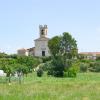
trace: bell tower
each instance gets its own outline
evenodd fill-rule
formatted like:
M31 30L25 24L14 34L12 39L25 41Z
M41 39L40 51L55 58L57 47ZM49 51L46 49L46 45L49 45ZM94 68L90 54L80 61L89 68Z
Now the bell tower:
M34 52L35 56L41 57L44 56L50 56L50 53L48 45L49 38L47 36L47 32L48 28L47 25L39 25L39 38L35 40L35 54Z
M47 31L48 29L47 25L42 26L44 25L39 25L39 30L40 38L48 36L47 35Z

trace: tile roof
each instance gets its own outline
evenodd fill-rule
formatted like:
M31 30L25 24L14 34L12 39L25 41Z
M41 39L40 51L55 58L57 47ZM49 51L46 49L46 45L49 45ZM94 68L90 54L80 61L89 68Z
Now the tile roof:
M100 52L81 52L78 54L85 54L89 55L88 54L92 55L96 54L94 55L100 55Z

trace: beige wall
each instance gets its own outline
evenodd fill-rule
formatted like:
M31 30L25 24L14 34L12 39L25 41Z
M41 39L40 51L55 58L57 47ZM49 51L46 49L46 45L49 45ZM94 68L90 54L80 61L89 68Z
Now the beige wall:
M35 42L35 56L42 56L42 51L45 51L45 56L50 56L50 54L48 46L48 40L40 40L42 41L38 40L36 41Z

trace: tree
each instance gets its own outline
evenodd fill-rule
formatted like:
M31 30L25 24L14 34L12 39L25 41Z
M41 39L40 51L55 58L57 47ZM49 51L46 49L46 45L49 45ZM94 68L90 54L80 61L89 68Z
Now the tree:
M77 54L77 47L76 40L71 36L72 35L66 32L64 32L62 38L61 37L60 48L61 48L60 51L62 55L67 55L65 56L69 59L74 58Z
M76 41L69 33L65 32L64 32L62 36L56 36L49 40L48 45L49 48L51 53L52 58L52 62L53 66L51 70L53 70L53 75L58 77L63 76L63 72L65 71L66 67L68 68L73 64L71 64L73 59L74 59L76 58L78 53L76 52L78 52L77 49L77 45Z
M8 55L4 53L0 53L0 58L6 58Z
M20 64L16 64L15 67L15 69L17 73L19 80L19 84L21 84L21 79L23 73L24 76L24 71L23 71L25 66Z
M9 58L1 58L0 61L0 65L2 70L6 73L6 77L7 77L9 83L11 83L11 76L14 72L15 71L14 66L14 65L16 62L16 60Z
M11 75L12 75L14 71L14 67L11 65L5 65L2 69L6 74L6 76L8 80L9 83L11 83Z
M35 58L31 56L18 56L17 59L17 63L22 64L20 65L24 65L28 67L30 72L31 72L33 68L37 66L37 65L41 63L40 62L39 58Z
M49 40L48 45L49 48L52 55L53 56L55 56L59 54L60 49L60 45L61 37L60 36L57 36L53 37L53 38Z

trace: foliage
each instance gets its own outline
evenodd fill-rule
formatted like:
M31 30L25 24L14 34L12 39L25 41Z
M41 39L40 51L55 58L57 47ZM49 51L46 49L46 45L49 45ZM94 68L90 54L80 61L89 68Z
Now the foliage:
M67 59L75 58L77 55L77 45L76 40L71 36L72 35L67 32L64 32L60 43L60 47L61 49L60 50L61 54L66 55Z
M80 66L80 72L87 72L88 70L89 65L86 63L81 63Z
M62 77L64 75L64 71L68 69L72 64L72 59L75 59L77 56L77 46L76 41L69 33L65 32L64 32L62 36L56 36L49 40L48 44L52 57L51 55L52 59L52 66L48 73L49 74L53 74L53 76L60 77Z
M84 59L80 60L80 62L89 64L90 63L95 61L93 60L87 59Z
M76 77L77 74L77 70L76 72L75 68L72 67L68 69L70 70L67 71L67 77Z
M38 67L43 69L43 71L48 71L51 67L52 66L51 61L47 61L49 62L41 63Z
M0 54L0 69L1 69L6 73L6 77L9 77L9 82L12 82L10 81L11 79L11 75L13 75L17 72L19 79L20 84L21 82L21 77L22 75L26 75L26 77L28 73L31 72L32 72L33 68L37 66L37 65L41 63L41 60L38 58L33 57L29 56L19 56L14 54L12 55Z
M47 57L42 57L42 62L45 63L49 61L51 61L51 56Z
M89 71L94 72L100 72L100 62L91 62L90 64Z
M6 76L10 84L11 80L11 76L14 72L13 64L9 65L6 65L2 67L2 69L4 72L5 74L6 72Z
M0 58L6 58L8 55L4 53L0 53Z
M37 71L37 75L38 77L42 77L43 73L42 67L41 69L40 67Z
M72 63L70 67L64 72L64 76L67 77L76 77L78 72L79 72L80 68L79 70L80 66L80 62L78 60L74 60L73 62L72 60Z
M52 68L53 72L53 76L59 77L63 77L64 67L64 61L62 57L61 56L57 56L53 58L52 63L53 67Z
M53 38L49 40L48 45L49 48L52 55L53 56L55 56L59 54L60 49L60 45L61 37L60 36L57 36L53 37Z
M98 61L100 61L100 56L99 56L95 59Z
M24 65L28 67L30 72L34 69L33 68L37 67L37 64L38 66L41 62L39 58L37 58L30 56L18 56L17 59L17 63L22 64L20 65Z

